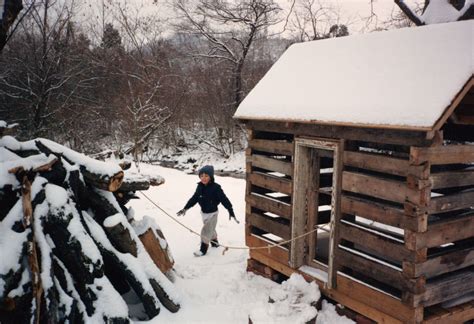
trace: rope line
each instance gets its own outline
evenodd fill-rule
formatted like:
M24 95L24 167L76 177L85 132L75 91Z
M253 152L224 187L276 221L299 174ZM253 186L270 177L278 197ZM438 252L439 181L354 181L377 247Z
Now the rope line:
M230 249L239 250L258 250L269 249L274 248L280 246L293 242L317 231L319 227L317 227L312 230L288 240L277 243L270 242L271 245L263 247L258 247L236 246L229 246L219 243L219 246L223 246L224 250L222 254L224 255L226 251ZM163 213L181 226L185 228L197 236L201 237L201 233L198 233L181 222L167 212L157 204L144 193L141 191L139 191L143 196Z

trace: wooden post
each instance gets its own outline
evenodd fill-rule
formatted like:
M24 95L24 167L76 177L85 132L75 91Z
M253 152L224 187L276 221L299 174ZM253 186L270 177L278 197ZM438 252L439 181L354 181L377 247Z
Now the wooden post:
M245 193L246 197L250 197L251 193L251 188L252 186L249 180L249 178L253 171L251 159L252 159L252 155L253 149L248 146L245 152L246 160L246 189ZM245 231L246 239L250 235L251 231L250 226L248 219L251 215L252 209L249 203L247 201L246 205L245 226ZM254 131L248 128L247 132L247 136L248 142L254 139ZM249 242L245 243L249 246Z
M331 205L332 205L332 209L330 225L329 255L328 266L329 271L328 276L328 289L334 289L337 285L337 273L339 266L337 262L337 254L340 237L339 233L340 231L341 209L341 203L340 205L342 186L343 162L344 146L344 142L342 139L335 147L334 151L333 174L333 185Z
M298 144L295 140L294 176L293 181L292 217L291 222L291 237L294 238L301 235L305 232L308 212L307 205L307 191L311 186L311 180L309 176L311 168L311 163L309 163L311 156L311 152L310 148ZM290 266L296 269L303 265L305 252L305 239L299 239L291 242L290 257Z
M403 276L407 281L414 280L420 281L422 285L421 289L422 293L415 294L406 292L402 292L402 302L414 308L416 317L414 322L420 322L423 318L423 307L419 303L426 289L426 278L423 274L419 274L414 270L427 261L427 248L418 244L423 234L427 231L428 223L428 207L430 202L431 188L429 181L430 171L430 163L424 159L418 159L417 148L412 147L410 150L410 164L407 177L407 188L419 198L414 200L407 196L407 200L404 207L406 216L416 218L419 225L418 228L411 230L405 229L404 241L405 246L413 256L412 261L406 261L402 262L402 272Z
M310 172L308 175L308 179L311 179L310 184L310 188L308 188L308 227L307 225L308 230L313 230L318 223L319 192L318 191L319 187L320 165L320 160L315 150L311 150L311 165ZM315 258L316 253L317 237L317 232L313 232L307 236L307 243L308 248L307 263L310 264L313 258Z
M31 184L26 174L24 174L22 178L22 201L24 218L23 219L23 227L31 229L31 239L28 243L28 263L31 272L32 282L33 297L35 301L35 323L39 323L40 319L41 302L43 290L38 259L36 241L35 243L34 227L33 210L31 200Z

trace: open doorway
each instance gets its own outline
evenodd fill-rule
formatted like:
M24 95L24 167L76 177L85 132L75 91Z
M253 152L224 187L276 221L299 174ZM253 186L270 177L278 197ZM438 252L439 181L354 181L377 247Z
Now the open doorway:
M340 195L342 163L341 159L342 141L330 141L322 139L297 138L295 142L294 178L293 197L292 230L292 238L296 240L292 242L290 260L292 267L297 268L304 266L304 268L317 271L323 275L318 276L330 288L335 286L334 253L336 246L336 223L339 218L339 199ZM311 234L300 237L309 232Z

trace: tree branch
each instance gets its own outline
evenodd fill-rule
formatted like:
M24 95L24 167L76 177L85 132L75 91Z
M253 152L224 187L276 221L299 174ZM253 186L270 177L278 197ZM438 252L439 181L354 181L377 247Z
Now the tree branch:
M405 0L394 0L394 1L406 16L414 23L418 26L421 26L425 24L420 18L404 1Z

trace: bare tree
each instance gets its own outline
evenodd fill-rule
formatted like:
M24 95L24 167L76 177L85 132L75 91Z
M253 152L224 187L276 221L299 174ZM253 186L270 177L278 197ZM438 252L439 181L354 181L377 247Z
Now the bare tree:
M406 3L404 0L394 0L394 1L406 16L414 23L418 26L427 24L445 22L462 20L473 19L474 17L474 0L432 0L434 1L425 0L422 12L420 14Z
M292 14L289 20L289 29L296 34L297 41L302 42L326 38L344 36L348 35L348 30L346 25L340 23L340 16L338 11L332 4L318 0L302 0L295 3Z
M199 0L195 6L191 7L188 1L176 0L175 7L182 15L187 24L180 27L181 31L195 34L201 36L207 41L208 47L206 52L194 53L195 56L207 59L215 59L229 63L231 67L232 99L230 103L233 113L243 99L242 82L242 71L250 48L256 39L267 31L269 27L282 21L278 14L282 10L274 0L247 0L238 2L222 0Z
M147 93L143 91L137 91L137 87L128 82L129 88L129 92L125 102L125 109L123 125L123 132L129 136L133 141L133 145L124 153L132 155L136 166L139 167L139 163L142 159L143 152L147 150L147 143L157 130L163 127L166 121L171 115L168 108L157 105L155 96L159 88L158 85L151 89L151 92Z
M74 0L60 3L54 0L44 0L36 2L29 14L21 23L18 36L11 45L7 54L9 58L9 63L2 66L3 70L0 76L0 93L4 98L3 104L14 106L23 112L16 115L23 126L36 135L45 135L44 131L48 131L48 122L54 123L56 127L63 127L60 117L68 117L64 110L71 109L80 101L82 93L90 86L90 82L93 77L87 75L88 68L84 63L80 56L81 51L75 47L78 43L72 18L74 11ZM81 50L87 51L87 47Z
M114 73L122 82L125 87L119 95L120 101L121 132L132 141L132 146L124 152L132 155L137 167L141 161L143 153L152 139L163 133L166 128L165 124L173 114L174 106L162 102L161 92L166 87L169 80L174 78L164 67L167 63L159 61L163 56L159 51L161 43L160 22L154 17L145 16L143 7L129 7L126 2L117 1L110 6L115 20L122 32L122 38L125 48L121 63L116 68Z

